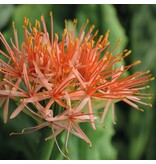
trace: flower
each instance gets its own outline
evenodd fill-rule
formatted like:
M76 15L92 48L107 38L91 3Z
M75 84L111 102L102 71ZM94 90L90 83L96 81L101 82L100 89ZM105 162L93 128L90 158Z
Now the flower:
M151 97L153 95L144 93L142 91L150 86L144 85L155 78L149 76L149 71L137 72L126 77L124 75L130 68L140 63L140 60L126 66L122 65L117 68L114 68L115 65L123 60L132 52L125 49L123 52L113 55L113 52L119 43L118 41L113 50L109 48L110 43L108 40L109 34L108 30L105 35L101 35L96 41L95 37L98 35L98 30L93 33L94 25L90 27L89 31L85 34L85 29L88 23L88 20L81 28L77 36L75 30L76 32L77 19L73 20L72 27L68 28L68 21L65 22L65 28L61 39L58 38L58 34L53 32L53 22L52 13L50 13L51 21L51 35L50 37L46 27L44 16L41 16L43 31L41 29L40 23L37 19L34 26L32 26L27 18L24 18L24 40L19 49L17 31L13 22L13 27L15 44L11 41L12 46L11 48L1 33L0 34L0 39L6 49L7 53L1 50L0 52L7 60L0 60L0 71L2 75L2 80L0 83L0 106L5 102L3 115L5 124L7 121L9 107L9 99L12 99L18 103L18 107L13 112L10 117L11 120L16 117L22 111L29 112L40 120L40 124L35 127L27 128L22 131L22 133L29 133L38 130L47 126L52 129L52 135L45 139L55 138L54 139L61 153L65 156L59 147L59 146L55 137L63 131L67 131L66 142L65 146L68 153L68 147L67 149L69 134L71 133L84 140L91 145L91 142L87 136L82 130L79 125L80 122L90 122L94 130L96 129L96 121L100 116L96 114L102 115L101 119L103 123L111 104L114 110L113 104L118 101L122 101L139 110L142 111L137 104L143 104L151 107L152 105L145 102L143 100ZM97 111L103 107L104 109L103 113Z

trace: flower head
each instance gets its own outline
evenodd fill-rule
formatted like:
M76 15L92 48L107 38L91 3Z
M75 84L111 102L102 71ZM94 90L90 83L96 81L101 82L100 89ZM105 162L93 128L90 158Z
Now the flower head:
M13 22L14 37L15 43L11 42L12 48L7 42L0 32L0 39L6 48L7 54L0 49L0 53L7 59L4 61L0 59L0 71L2 74L2 80L0 83L0 105L4 104L4 121L6 124L9 107L9 99L12 99L18 102L18 106L13 112L10 117L12 119L25 109L42 120L40 124L33 128L28 129L24 129L23 133L28 133L32 131L38 130L47 126L52 128L52 135L47 138L48 139L54 138L57 144L56 136L63 131L67 131L66 142L66 150L70 133L84 140L91 145L91 141L89 139L79 126L79 122L90 122L93 128L96 129L95 122L98 118L97 114L99 109L102 107L104 108L101 119L103 123L110 106L116 102L121 100L135 108L142 111L137 104L141 104L151 106L151 104L145 103L143 100L152 96L152 95L141 92L149 86L145 86L148 81L153 80L150 76L148 71L137 72L126 77L124 75L130 68L140 63L140 60L126 66L122 65L117 68L113 67L131 53L131 51L125 50L123 52L113 55L113 52L119 43L118 41L113 49L110 49L110 42L108 41L109 33L108 30L104 36L102 34L96 41L96 38L98 31L93 32L94 28L93 24L87 33L84 32L89 20L81 28L77 36L75 30L76 32L77 19L74 20L70 29L66 20L65 24L65 28L61 39L58 38L58 34L53 32L53 26L52 13L50 13L51 19L51 37L46 28L46 24L43 16L41 16L43 31L42 31L39 20L36 20L35 26L32 26L27 18L24 18L24 40L19 49L17 33ZM31 109L30 104L32 104L36 108Z

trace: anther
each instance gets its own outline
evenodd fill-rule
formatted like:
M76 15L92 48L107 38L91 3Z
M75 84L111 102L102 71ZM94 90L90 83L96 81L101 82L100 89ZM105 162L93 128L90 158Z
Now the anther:
M141 61L139 59L137 62L136 60L133 64L133 65L137 65L141 63Z
M130 50L124 54L124 57L126 57L130 55L132 51Z
M59 38L57 33L55 33L55 37L58 41Z
M144 73L149 74L150 72L150 70L148 70Z
M144 112L144 110L140 108L139 109L138 107L139 111Z
M68 148L66 148L66 152L69 153Z
M152 81L156 78L154 77L150 78L150 80Z

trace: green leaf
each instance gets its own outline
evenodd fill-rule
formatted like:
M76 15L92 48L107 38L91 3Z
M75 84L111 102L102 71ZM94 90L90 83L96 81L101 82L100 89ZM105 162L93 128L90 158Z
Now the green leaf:
M127 39L125 31L120 22L118 18L116 10L113 5L101 5L97 6L99 7L99 14L101 15L99 15L101 19L100 20L100 28L102 32L104 32L108 30L109 28L110 32L110 36L109 39L111 43L111 47L113 48L116 43L120 38L121 40L121 41L119 45L117 47L115 51L115 53L118 53L123 51L124 50L127 43Z
M14 5L8 4L10 5L5 4L1 4L0 7L0 29L2 29L9 21L11 17L14 10Z
M140 60L143 62L132 70L134 71L137 70L141 71L145 71L150 69L153 75L156 76L155 66L156 56L155 50L156 40L156 35L155 31L156 27L156 16L155 18L156 5L139 5L137 10L134 14L132 18L131 27L131 44L133 52L133 54L130 58L134 61L136 60ZM129 150L129 158L132 159L155 159L155 157L153 151L154 147L156 144L155 140L156 132L155 127L153 126L155 123L155 110L149 110L149 109L148 105L147 107L143 106L142 108L146 111L143 113L141 113L137 111L131 110L129 119L130 119L128 130L129 134L130 145ZM149 85L151 85L150 89L146 90L146 93L155 93L155 89L156 81L152 81ZM148 103L150 103L155 104L155 100L154 98L151 100L144 100ZM155 109L154 106L153 109Z
M50 128L45 128L41 130L42 136L40 140L40 142L38 146L38 150L39 150L37 154L37 158L35 159L40 160L49 160L51 155L54 144L54 139L51 139L47 141L45 141L45 138L50 136L51 134L52 133Z
M37 149L38 138L40 138L40 133L38 132L30 134L25 135L27 134L14 135L10 136L10 133L15 132L21 132L23 128L31 127L36 125L34 121L29 117L23 113L20 113L20 115L14 119L12 120L8 120L7 124L4 125L2 122L3 120L2 116L2 112L0 114L0 119L2 127L1 128L2 133L0 133L0 139L1 137L0 144L2 144L4 149L2 150L1 148L0 153L1 154L4 156L0 155L0 159L34 159L35 155L36 155ZM10 113L17 107L14 101L11 100L10 102L9 115L10 117ZM3 110L3 105L0 109L0 111L4 111Z

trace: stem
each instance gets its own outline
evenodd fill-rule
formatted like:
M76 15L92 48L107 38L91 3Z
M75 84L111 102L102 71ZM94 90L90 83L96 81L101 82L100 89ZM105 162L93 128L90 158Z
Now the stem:
M37 155L37 160L49 160L51 156L51 153L53 149L54 144L54 140L53 139L45 141L45 138L51 135L51 129L49 128L46 128L42 129L42 134L39 145Z

